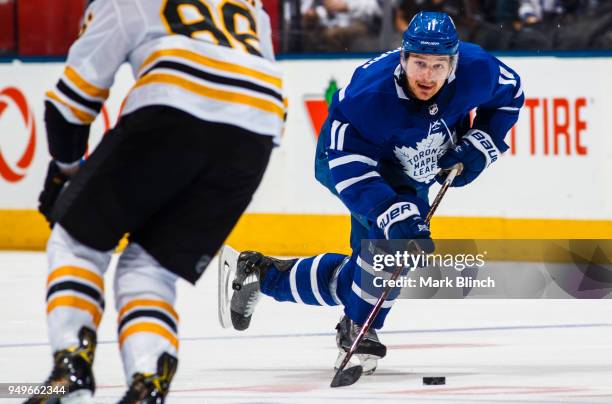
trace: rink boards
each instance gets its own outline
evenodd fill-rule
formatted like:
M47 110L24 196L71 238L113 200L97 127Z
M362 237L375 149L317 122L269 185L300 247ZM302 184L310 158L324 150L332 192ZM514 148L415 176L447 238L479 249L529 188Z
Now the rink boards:
M526 98L526 105L516 126L506 138L511 149L471 186L450 191L433 222L434 235L441 238L612 238L612 189L609 178L612 167L612 138L608 135L612 122L612 79L607 72L612 71L612 58L509 57L502 60L521 74ZM285 89L289 102L289 112L282 147L275 151L262 184L251 205L229 240L239 248L254 248L277 254L309 254L323 250L347 250L349 226L347 211L340 202L314 180L313 159L318 129L325 116L324 94L333 79L341 87L347 84L354 68L364 61L357 59L335 60L289 60L280 62L285 73ZM15 63L0 64L0 248L42 249L48 234L47 226L35 211L48 160L43 118L43 93L54 85L62 69L62 63ZM129 69L125 66L119 72L107 104L93 126L90 148L94 148L105 130L116 122L121 102L133 82Z

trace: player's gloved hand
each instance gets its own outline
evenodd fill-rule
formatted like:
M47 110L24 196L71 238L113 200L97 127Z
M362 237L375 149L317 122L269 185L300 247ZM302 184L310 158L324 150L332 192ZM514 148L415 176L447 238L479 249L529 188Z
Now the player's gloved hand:
M445 171L449 170L456 165L461 163L463 168L453 182L451 186L456 187L461 187L470 183L478 177L486 167L498 159L501 153L489 135L481 130L473 129L468 132L454 148L449 150L438 159L438 165L442 170L435 178L437 182L443 183L446 177Z
M379 215L376 221L376 226L385 239L391 240L396 239L409 239L414 240L418 249L426 253L430 253L434 251L434 244L431 238L429 226L425 222L423 218L427 213L429 208L426 202L415 196L409 195L402 195L401 200L392 204L392 205Z
M38 199L39 203L38 209L45 217L52 228L53 226L53 220L51 214L54 205L65 185L71 179L71 173L77 170L62 170L55 160L51 160L48 167L47 174L43 187Z

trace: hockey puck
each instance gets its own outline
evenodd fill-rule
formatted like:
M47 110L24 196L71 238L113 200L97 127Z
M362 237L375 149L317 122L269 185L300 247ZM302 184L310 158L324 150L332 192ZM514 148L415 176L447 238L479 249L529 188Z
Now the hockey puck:
M445 385L445 377L423 377L423 384L426 385Z

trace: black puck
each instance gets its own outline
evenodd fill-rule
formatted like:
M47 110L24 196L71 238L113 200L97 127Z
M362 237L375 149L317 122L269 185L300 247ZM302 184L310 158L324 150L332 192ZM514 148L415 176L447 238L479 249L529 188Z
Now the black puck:
M423 384L426 385L445 385L445 377L423 377Z

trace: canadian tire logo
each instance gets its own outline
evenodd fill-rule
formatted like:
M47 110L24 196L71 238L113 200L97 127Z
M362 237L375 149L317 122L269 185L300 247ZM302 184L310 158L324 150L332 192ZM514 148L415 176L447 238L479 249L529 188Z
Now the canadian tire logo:
M338 86L336 80L332 78L330 80L324 96L320 95L304 95L304 102L312 127L315 139L318 139L319 133L328 115L328 108L331 103L334 93L338 90Z
M23 121L24 132L20 131L0 135L0 141L7 137L20 136L24 133L27 137L27 142L22 152L17 154L19 158L9 157L4 153L0 143L0 177L9 182L18 182L24 178L33 160L36 146L36 135L35 120L33 115L22 92L16 88L12 87L8 87L0 90L0 120L6 115L10 108L16 108L18 114Z

